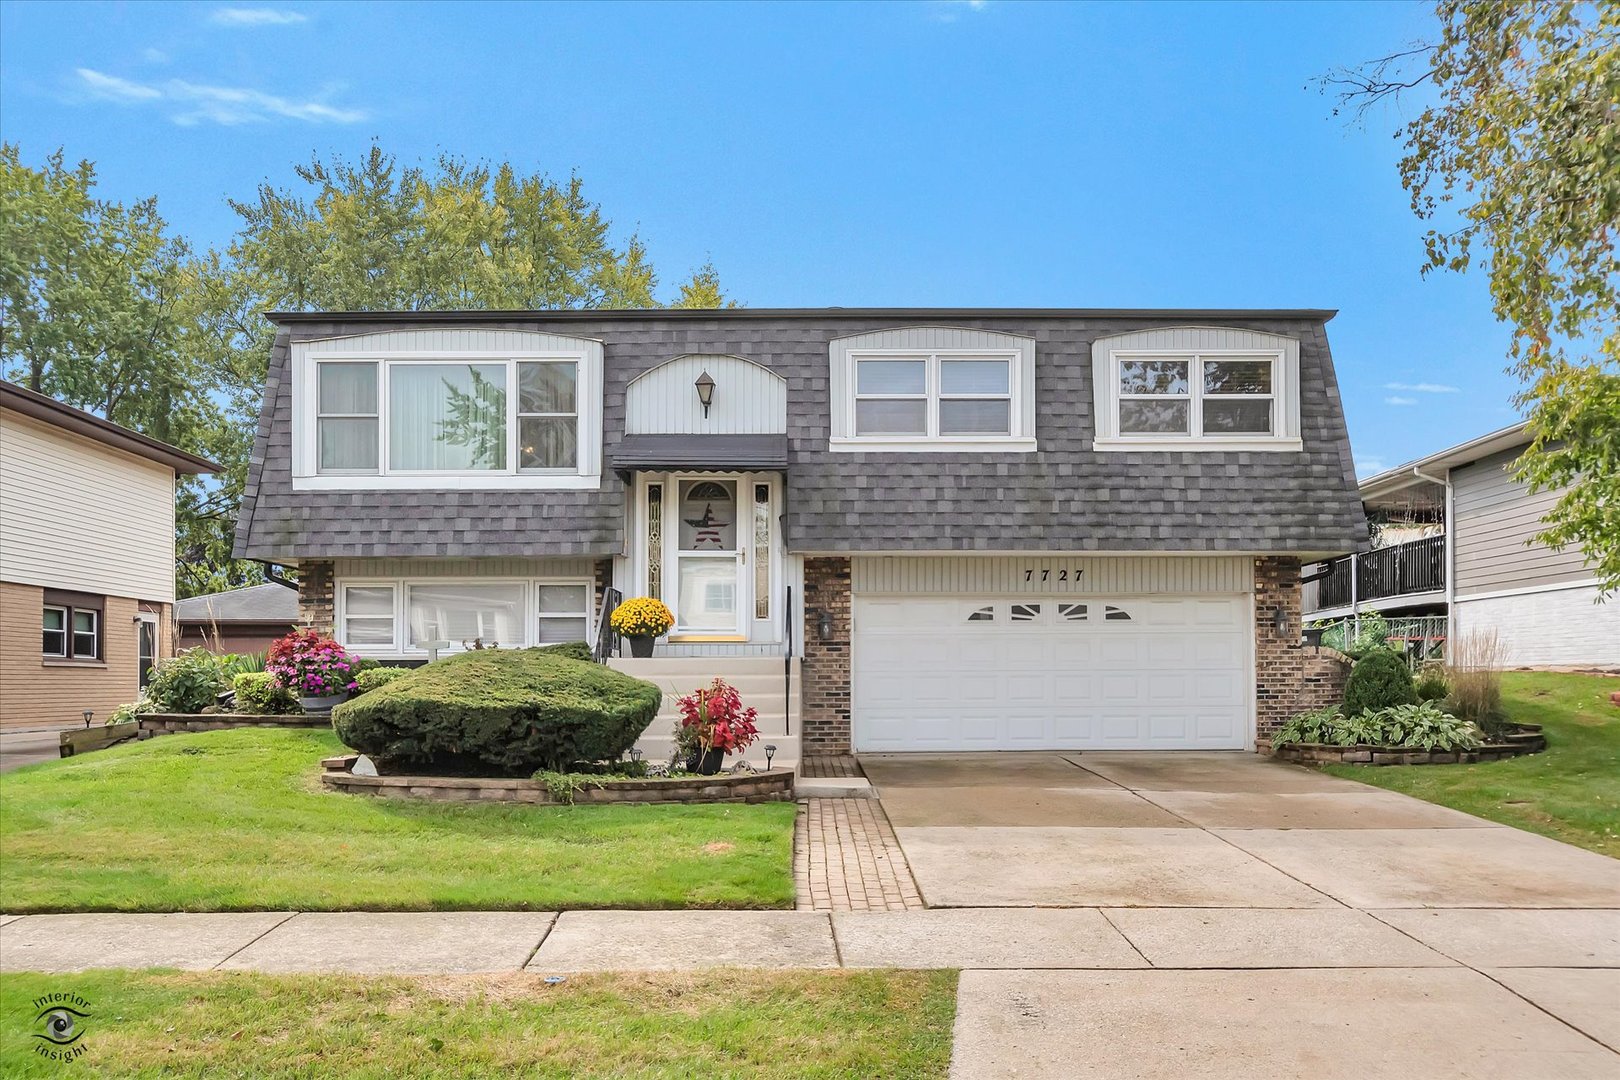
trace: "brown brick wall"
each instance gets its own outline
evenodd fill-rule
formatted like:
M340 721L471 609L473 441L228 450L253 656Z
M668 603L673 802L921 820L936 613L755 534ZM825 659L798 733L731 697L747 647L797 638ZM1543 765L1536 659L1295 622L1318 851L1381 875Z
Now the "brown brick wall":
M134 701L139 695L139 664L136 616L143 611L159 614L158 650L160 659L174 654L173 626L168 604L111 596L103 597L102 657L96 661L47 660L42 653L43 588L33 585L0 582L0 729L83 725L82 711L90 708L98 725L118 706Z
M299 624L301 628L314 629L323 634L332 635L335 630L334 565L329 561L304 561L299 566Z
M1256 558L1254 568L1257 737L1267 738L1294 714L1342 700L1344 685L1350 667L1347 659L1333 650L1301 647L1301 595L1298 559L1281 557ZM1286 616L1285 630L1279 635L1274 624L1275 612L1280 605Z
M851 560L847 557L813 557L805 559L802 682L802 747L804 753L842 753L850 750L851 684ZM823 641L817 628L823 610L831 617L831 635Z

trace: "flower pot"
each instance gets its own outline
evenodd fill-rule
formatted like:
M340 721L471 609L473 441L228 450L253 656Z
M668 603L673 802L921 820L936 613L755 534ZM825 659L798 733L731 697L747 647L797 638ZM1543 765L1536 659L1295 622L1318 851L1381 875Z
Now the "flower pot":
M321 713L330 712L332 708L348 699L348 693L330 695L312 696L299 696L299 702L305 713Z
M631 636L629 639L632 657L639 658L647 658L652 656L656 639L651 636Z
M705 752L700 749L693 752L687 763L688 771L705 776L715 775L720 772L724 762L725 754L724 749L714 748Z

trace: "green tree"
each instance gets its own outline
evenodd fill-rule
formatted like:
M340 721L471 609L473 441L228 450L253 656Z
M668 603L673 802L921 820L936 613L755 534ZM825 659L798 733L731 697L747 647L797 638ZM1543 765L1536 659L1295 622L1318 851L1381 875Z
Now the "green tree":
M735 300L728 299L722 290L718 273L711 262L707 262L693 274L692 278L681 286L679 298L670 306L677 308L714 309L735 309L741 305Z
M1429 221L1424 271L1485 269L1496 315L1512 328L1509 363L1525 384L1518 403L1527 410L1534 442L1518 464L1519 475L1537 490L1565 488L1538 538L1556 548L1575 544L1586 552L1607 595L1620 588L1620 258L1620 2L1444 0L1437 5L1440 38L1323 79L1359 117L1379 102L1431 83L1437 99L1402 128L1405 150L1399 170L1417 216Z

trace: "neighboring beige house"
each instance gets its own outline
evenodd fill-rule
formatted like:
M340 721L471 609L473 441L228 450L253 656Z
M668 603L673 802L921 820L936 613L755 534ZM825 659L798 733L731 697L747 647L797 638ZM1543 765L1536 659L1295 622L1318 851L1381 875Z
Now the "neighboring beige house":
M1558 552L1532 541L1561 492L1533 492L1513 478L1513 464L1531 441L1522 422L1375 475L1358 485L1370 519L1379 526L1379 544L1370 551L1326 563L1327 575L1305 585L1304 607L1307 619L1330 619L1374 609L1388 616L1449 615L1446 634L1453 639L1472 632L1497 631L1508 666L1620 668L1620 595L1600 604L1596 578L1581 549L1571 547Z
M174 500L177 475L216 471L215 464L10 383L0 381L0 728L11 729L79 722L87 709L100 721L116 706L134 700L152 662L172 652L171 608L174 600Z

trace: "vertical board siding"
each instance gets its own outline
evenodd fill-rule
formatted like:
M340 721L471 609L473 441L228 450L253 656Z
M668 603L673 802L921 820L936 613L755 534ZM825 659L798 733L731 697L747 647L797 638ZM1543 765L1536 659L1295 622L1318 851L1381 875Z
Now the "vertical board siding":
M476 579L481 578L593 578L595 560L590 558L465 558L461 559L379 558L337 559L334 564L334 576L339 579L435 577Z
M1175 594L1246 594L1252 586L1252 559L1243 557L1093 557L1057 555L948 557L858 556L853 559L852 588L857 594L983 594L1114 595L1154 593ZM1066 581L1061 574L1066 568L1070 572Z
M694 354L677 357L641 374L626 388L626 434L785 434L787 430L787 385L785 379L766 368L735 355ZM709 415L705 417L694 384L705 370L716 383Z
M0 412L0 580L159 602L174 600L174 472L170 469L10 411Z
M1456 593L1461 595L1586 580L1595 576L1582 551L1574 546L1557 553L1539 543L1526 543L1544 528L1542 519L1565 492L1560 490L1531 493L1528 487L1512 478L1512 466L1523 447L1507 450L1452 470L1453 508L1450 542L1454 547Z
M1016 399L1020 410L1019 433L1032 437L1036 430L1035 345L1034 339L994 331L955 327L922 326L891 329L834 339L830 344L830 371L829 375L831 432L835 438L855 435L852 412L853 390L850 354L873 349L902 349L923 352L956 350L1016 351L1018 355L1016 381L1022 390Z

